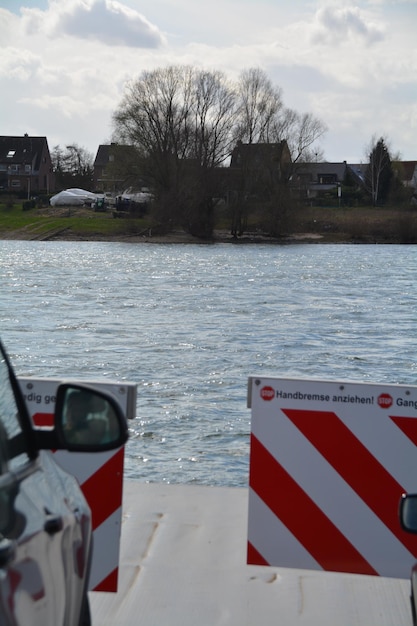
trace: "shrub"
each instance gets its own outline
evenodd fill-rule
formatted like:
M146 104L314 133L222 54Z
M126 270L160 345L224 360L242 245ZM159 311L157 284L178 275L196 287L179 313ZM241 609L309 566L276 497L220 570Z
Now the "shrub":
M23 202L22 209L24 211L26 211L35 208L36 204L35 200L33 199Z

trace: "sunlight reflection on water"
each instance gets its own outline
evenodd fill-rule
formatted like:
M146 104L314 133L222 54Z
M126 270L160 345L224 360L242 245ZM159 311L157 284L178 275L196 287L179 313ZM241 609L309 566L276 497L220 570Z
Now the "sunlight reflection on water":
M126 475L141 480L241 486L247 485L250 415L246 407L246 382L250 374L415 384L417 368L416 297L417 254L415 246L289 245L285 246L183 245L2 241L1 256L1 334L19 374L27 376L125 380L138 383L137 417L132 423L126 458Z

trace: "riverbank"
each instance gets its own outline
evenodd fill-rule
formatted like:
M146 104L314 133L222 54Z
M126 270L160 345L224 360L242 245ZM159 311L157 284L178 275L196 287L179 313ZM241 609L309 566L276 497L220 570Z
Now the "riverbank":
M151 231L145 234L139 235L135 234L99 235L90 234L86 236L74 235L67 232L58 233L54 236L48 237L49 240L82 241L110 241L132 243L176 244L199 244L206 245L219 243L244 244L258 243L267 244L274 244L300 242L318 242L323 239L323 235L312 233L297 233L277 238L272 237L258 233L248 233L240 237L233 237L227 230L220 230L214 231L212 239L206 240L199 239L183 231L176 230L166 234L152 234Z
M83 241L131 243L166 244L197 244L206 245L222 243L228 243L237 245L244 244L280 244L302 242L316 243L323 240L323 236L315 233L297 233L277 238L271 237L257 233L248 233L241 237L236 238L226 231L215 231L212 238L205 240L199 239L183 231L174 231L163 235L150 232L143 234L133 234L125 233L109 234L96 233L80 234L67 229L59 229L52 232L47 232L33 236L33 233L21 230L0 233L0 240L59 241L71 241L78 242Z
M229 229L218 225L210 239L200 239L178 228L166 233L159 227L152 226L148 218L134 219L114 219L111 212L97 213L88 208L60 207L49 207L27 211L16 207L0 209L0 239L55 241L100 241L138 243L203 244L220 243L245 244L332 243L373 243L382 244L417 243L417 210L412 208L337 207L305 207L295 210L288 218L283 226L283 234L278 237L272 237L265 233L259 224L251 224L241 237L233 237ZM224 217L217 222L225 224L228 220Z
M112 242L138 244L144 243L149 244L192 244L205 245L224 244L239 245L262 244L266 245L313 244L394 244L417 243L417 239L401 238L397 236L377 235L365 235L355 236L347 232L327 232L323 233L307 232L297 232L286 234L281 237L272 237L258 232L246 233L239 237L233 237L227 230L215 230L211 239L203 239L197 238L184 231L177 230L163 234L154 234L150 231L141 234L129 233L107 233L107 234L91 232L83 234L73 231L69 228L50 231L36 235L22 231L16 231L4 233L0 232L0 240L61 241L88 242Z

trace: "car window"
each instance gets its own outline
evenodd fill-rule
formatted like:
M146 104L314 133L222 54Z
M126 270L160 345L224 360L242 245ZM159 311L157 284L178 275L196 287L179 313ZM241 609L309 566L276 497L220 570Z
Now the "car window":
M7 363L2 353L0 353L0 427L2 431L0 438L1 442L0 447L0 458L3 457L3 462L0 462L0 470L5 471L5 465L4 461L8 462L8 469L15 470L21 465L30 459L24 446L25 437L21 437L22 433L22 428L19 419L19 412L11 383L9 377L9 371Z

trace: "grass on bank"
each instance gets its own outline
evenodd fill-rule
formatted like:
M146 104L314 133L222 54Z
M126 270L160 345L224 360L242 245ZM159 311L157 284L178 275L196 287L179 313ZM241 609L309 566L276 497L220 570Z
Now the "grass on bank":
M0 204L0 234L3 238L30 239L40 239L66 232L72 236L78 237L99 236L120 236L145 232L151 226L146 219L114 219L111 211L100 213L89 209L74 207L36 209L24 211L19 203L9 206Z
M397 208L351 207L300 207L291 212L283 224L282 235L309 233L320 235L323 242L406 243L417 243L417 207ZM69 238L107 237L113 238L147 234L153 223L148 219L114 219L112 210L102 213L85 208L67 207L48 207L41 209L23 210L22 204L9 204L0 204L0 237L18 239L46 239L63 234ZM230 218L222 211L217 216L216 230L230 231ZM262 227L253 216L246 230L253 233L262 231Z

